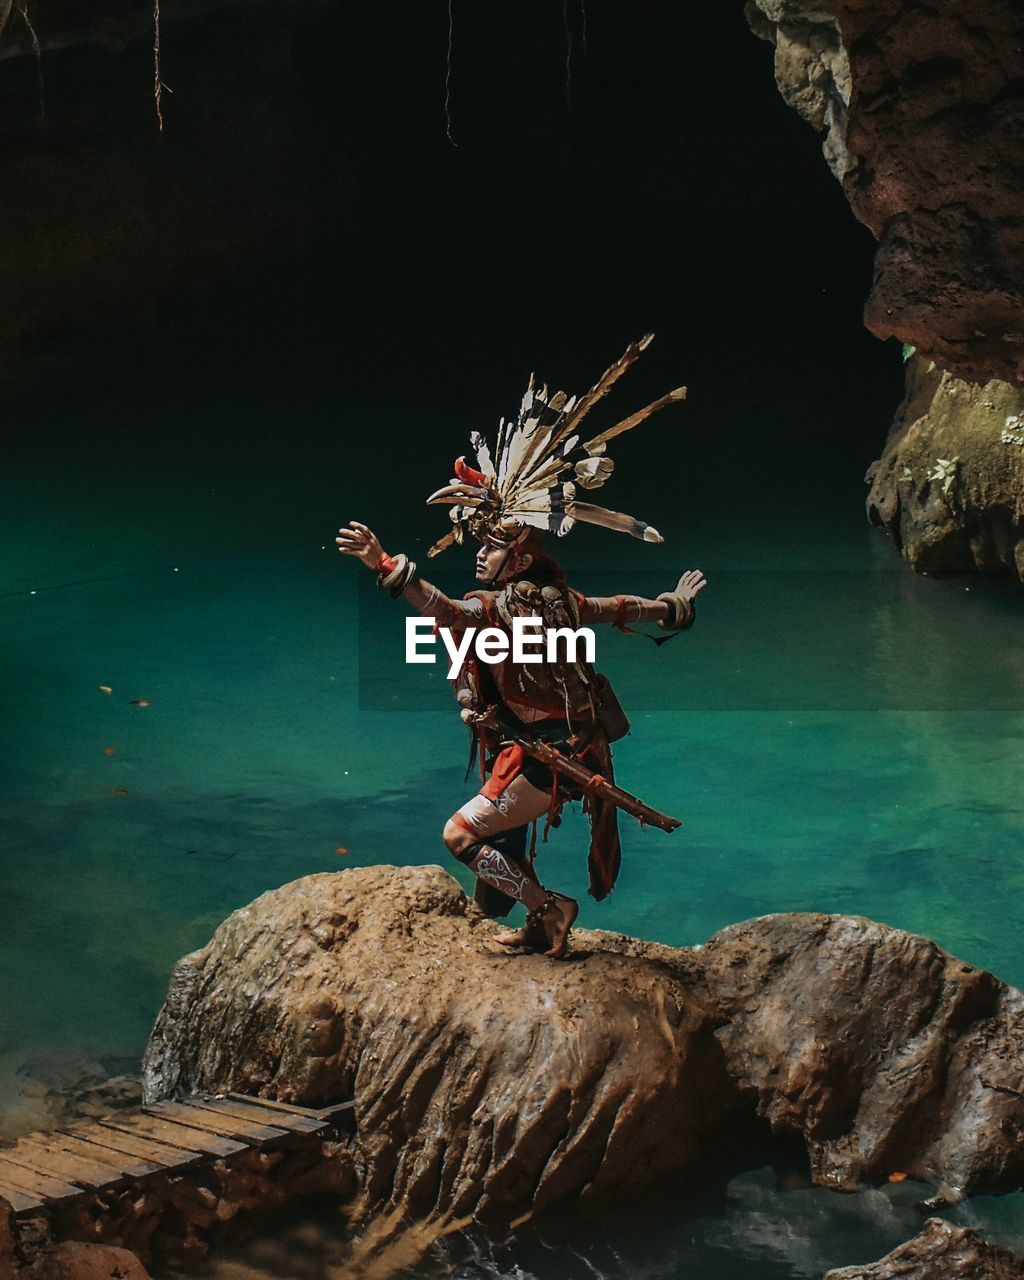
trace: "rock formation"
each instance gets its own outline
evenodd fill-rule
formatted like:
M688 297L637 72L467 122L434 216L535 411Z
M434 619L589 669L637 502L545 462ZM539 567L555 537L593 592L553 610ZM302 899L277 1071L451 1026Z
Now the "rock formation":
M957 1227L941 1219L928 1219L923 1232L876 1263L865 1266L853 1266L829 1271L824 1280L953 1280L1024 1280L1024 1260L1010 1252L988 1243L973 1230Z
M855 216L879 239L874 279L864 316L869 329L881 338L897 337L959 378L982 383L997 379L1024 386L1024 73L1024 12L1014 0L936 0L928 6L879 0L747 0L747 14L753 31L774 43L776 80L786 101L823 135L825 157L842 185Z
M198 1088L242 1090L311 1105L354 1095L357 1125L353 1149L357 1216L388 1207L504 1221L568 1198L626 1190L673 1171L707 1174L709 1151L738 1169L734 1138L749 1144L760 1128L804 1143L816 1182L847 1190L900 1173L937 1185L940 1200L1019 1187L1024 1178L1024 996L920 938L861 919L815 915L770 916L724 930L702 949L677 949L598 932L579 931L569 963L507 953L467 917L463 891L441 868L378 868L312 876L268 893L227 919L206 947L179 962L146 1054L143 1083L151 1100Z
M937 1199L945 1203L979 1191L1008 1191L1024 1182L1024 996L988 974L952 958L928 940L860 918L800 914L768 917L726 928L701 951L704 999L713 1010L731 1081L778 1133L798 1133L805 1143L815 1183L847 1190L901 1173L938 1187Z
M144 1088L151 1099L208 1084L304 1103L355 1095L358 1133L355 1162L363 1211L401 1202L419 1215L431 1211L504 1220L570 1195L631 1187L678 1168L695 1167L719 1139L732 1096L710 1014L694 991L696 972L691 955L634 942L626 950L603 942L575 964L558 965L540 956L512 956L470 925L461 887L440 868L379 868L309 877L262 897L227 920L207 947L179 963L144 1061Z
M910 565L922 572L1011 571L1024 583L1024 391L995 380L979 387L958 380L917 356L908 367L908 389L880 458L869 470L868 516L871 522L884 528Z

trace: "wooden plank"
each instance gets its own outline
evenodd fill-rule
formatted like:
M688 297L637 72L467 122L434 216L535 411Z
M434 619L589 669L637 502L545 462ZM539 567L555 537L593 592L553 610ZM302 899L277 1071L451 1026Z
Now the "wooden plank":
M16 1215L25 1213L45 1207L45 1202L37 1197L26 1194L0 1180L0 1194L11 1206Z
M333 1123L338 1118L344 1115L350 1115L354 1114L355 1108L355 1099L350 1099L321 1109L316 1113Z
M278 1100L252 1096L231 1091L225 1096L239 1102L249 1102L275 1110L280 1110L331 1123L340 1115L352 1112L355 1106L354 1100L348 1100L321 1108L311 1108L283 1102Z
M188 1105L259 1124L269 1125L283 1128L293 1132L304 1134L319 1134L327 1128L327 1121L281 1112L277 1113L254 1104L222 1099L191 1096Z
M92 1188L103 1187L121 1180L120 1172L99 1162L72 1155L51 1144L34 1139L21 1139L16 1147L4 1153L5 1159L10 1163L29 1168L40 1174L66 1182Z
M139 1157L117 1153L67 1134L50 1131L47 1135L48 1143L74 1156L107 1166L117 1177L142 1178L164 1170L164 1166Z
M5 1158L0 1160L0 1181L13 1186L25 1193L47 1200L56 1200L81 1196L86 1194L82 1188L65 1183L59 1180L10 1163Z
M207 1132L246 1141L251 1145L259 1145L289 1137L288 1131L282 1129L238 1119L218 1113L214 1113L182 1103L170 1102L162 1102L143 1108L143 1114L171 1121Z
M316 1109L269 1098L232 1091L228 1091L224 1096L228 1099L241 1103L257 1105L275 1112L279 1111L321 1121L326 1118L323 1112Z
M65 1127L56 1131L128 1159L134 1157L149 1161L164 1168L183 1168L210 1158L207 1153L172 1147L151 1137L130 1134L125 1130L118 1131L98 1125L83 1125Z
M138 1136L150 1136L172 1147L176 1146L191 1154L198 1150L218 1158L236 1154L246 1149L246 1144L209 1133L203 1134L175 1123L146 1115L133 1114L119 1119L100 1122L101 1127Z

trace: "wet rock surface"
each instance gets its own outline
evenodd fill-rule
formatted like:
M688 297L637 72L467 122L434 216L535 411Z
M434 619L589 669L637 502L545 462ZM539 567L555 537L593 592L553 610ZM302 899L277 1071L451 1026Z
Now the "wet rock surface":
M869 493L867 507L869 520L884 529L908 563L916 570L928 573L976 571L1013 574L1024 583L1024 390L994 380L982 386L965 383L916 355L908 365L907 390L880 459L868 470Z
M985 383L993 378L1024 385L1024 94L1024 12L1014 0L938 0L928 5L867 0L750 0L746 9L753 31L775 44L775 77L785 100L824 136L824 153L857 217L879 239L874 278L864 315L868 328L881 338L898 337L961 379Z
M731 1138L770 1125L777 1137L804 1143L815 1182L846 1189L901 1173L936 1185L940 1199L1013 1189L1024 1180L1024 997L995 978L953 959L927 940L857 918L804 914L768 917L724 930L702 949L677 949L596 931L578 931L568 963L508 953L467 917L464 893L441 868L373 868L311 876L263 896L228 919L205 948L179 962L144 1060L144 1085L150 1100L196 1089L235 1089L312 1105L354 1095L357 1127L353 1149L356 1214L400 1204L412 1210L504 1220L564 1199L638 1187L669 1172L707 1171L708 1152L727 1152Z
M957 1227L941 1219L929 1219L922 1233L874 1264L829 1270L824 1280L954 1280L1020 1280L1024 1275L1024 1259L1008 1251L988 1243L974 1230Z

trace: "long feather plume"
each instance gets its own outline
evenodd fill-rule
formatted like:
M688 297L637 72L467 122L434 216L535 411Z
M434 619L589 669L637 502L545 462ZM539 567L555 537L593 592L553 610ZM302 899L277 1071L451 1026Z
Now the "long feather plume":
M580 521L597 525L628 534L647 542L660 543L664 541L662 535L652 526L631 516L604 508L585 503L575 503L573 510L575 518Z

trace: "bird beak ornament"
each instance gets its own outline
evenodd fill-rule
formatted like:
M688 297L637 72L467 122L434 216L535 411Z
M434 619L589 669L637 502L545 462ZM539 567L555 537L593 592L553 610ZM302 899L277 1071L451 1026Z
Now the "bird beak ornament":
M493 459L486 441L478 431L470 434L477 467L459 457L451 482L428 497L427 505L448 505L453 529L430 548L428 555L433 557L454 543L462 543L465 532L499 546L513 546L535 529L565 536L578 521L602 526L656 544L664 540L656 528L631 516L578 500L578 492L599 489L611 475L615 465L605 452L609 441L641 424L659 409L686 398L686 387L677 388L594 437L581 442L578 429L585 416L652 342L653 334L631 344L624 353L582 397L569 397L562 391L550 396L546 385L538 389L532 374L515 423L501 419Z

